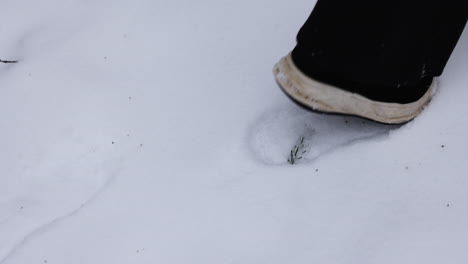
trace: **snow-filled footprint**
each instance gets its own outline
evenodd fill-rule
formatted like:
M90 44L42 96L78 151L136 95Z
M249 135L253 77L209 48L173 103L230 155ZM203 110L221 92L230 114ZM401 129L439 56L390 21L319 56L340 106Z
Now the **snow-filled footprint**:
M267 165L277 165L303 163L310 162L323 154L328 153L338 148L357 141L383 135L398 127L388 125L380 124L355 117L351 117L319 114L307 111L295 106L289 106L289 107L277 110L267 112L255 121L250 131L249 138L250 147L255 157Z

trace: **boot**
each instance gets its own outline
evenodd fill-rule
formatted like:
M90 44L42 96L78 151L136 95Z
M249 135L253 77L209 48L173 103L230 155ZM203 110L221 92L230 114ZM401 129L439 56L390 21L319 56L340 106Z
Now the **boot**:
M436 89L436 77L440 76L466 24L468 14L467 1L424 0L384 0L380 1L368 0L318 0L313 12L300 31L297 37L297 44L293 51L278 62L274 68L274 74L278 83L285 93L297 103L309 109L322 112L359 116L382 123L395 124L408 122L420 113L430 100Z

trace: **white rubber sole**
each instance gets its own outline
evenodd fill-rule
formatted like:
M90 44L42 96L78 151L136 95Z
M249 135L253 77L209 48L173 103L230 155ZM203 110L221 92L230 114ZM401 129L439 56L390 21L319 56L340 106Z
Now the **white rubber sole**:
M436 79L433 80L432 84L426 93L417 101L408 104L390 103L381 102L372 100L358 94L352 93L327 84L316 81L302 73L295 65L292 60L291 54L289 54L277 63L273 70L276 80L287 94L295 100L307 107L322 112L342 114L359 116L379 122L390 124L398 124L408 122L418 115L429 101L435 92L436 88Z

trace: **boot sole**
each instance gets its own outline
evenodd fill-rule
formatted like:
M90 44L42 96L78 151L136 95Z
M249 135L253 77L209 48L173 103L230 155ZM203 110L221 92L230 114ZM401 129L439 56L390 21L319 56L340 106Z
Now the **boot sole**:
M429 102L436 90L436 79L434 79L428 91L418 100L414 102L406 104L380 102L369 99L361 95L349 92L338 88L315 80L307 76L296 67L292 60L291 53L282 58L274 67L273 72L279 85L287 95L299 104L312 110L326 113L350 115L357 116L387 124L400 124L408 122L417 116Z

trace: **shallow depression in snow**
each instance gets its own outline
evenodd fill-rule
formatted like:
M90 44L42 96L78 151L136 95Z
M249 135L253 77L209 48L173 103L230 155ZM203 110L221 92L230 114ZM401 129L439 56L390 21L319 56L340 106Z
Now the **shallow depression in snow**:
M256 158L267 165L282 165L289 164L288 159L290 159L291 149L296 155L297 163L306 163L314 160L321 155L328 153L336 149L350 144L354 142L386 134L391 130L399 127L380 124L365 120L360 118L319 114L307 111L295 106L288 107L269 111L258 118L252 127L249 136L249 140L250 148Z

